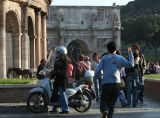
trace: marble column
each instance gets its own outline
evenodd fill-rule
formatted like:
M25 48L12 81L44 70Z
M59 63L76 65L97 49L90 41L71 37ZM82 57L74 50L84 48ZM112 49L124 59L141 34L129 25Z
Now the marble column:
M35 41L36 37L35 36L31 36L29 37L30 39L30 51L31 49L30 54L30 69L34 71L36 70L36 66L35 59L36 55L35 57Z
M29 44L28 29L28 6L25 6L25 17L24 21L25 19L24 24L24 28L21 45L22 45L22 52L21 50L22 56L22 68L25 69L29 69Z
M36 45L36 66L37 68L40 63L41 57L41 9L35 9L36 17L35 25L36 27L36 43L35 41Z
M42 58L45 59L47 58L47 30L46 26L47 28L46 23L47 13L43 13L42 16L42 40L43 38L42 43Z
M13 42L14 40L13 45L14 48L13 49L14 54L13 61L13 66L17 68L21 68L21 38L22 34L16 33L12 34L13 36Z
M2 10L1 8L1 13L0 20L1 18L0 23L1 21L0 25L1 23L0 28L1 28L0 31L0 78L6 78L7 76L6 60L6 14L7 0L4 0L0 2L2 3L1 6Z

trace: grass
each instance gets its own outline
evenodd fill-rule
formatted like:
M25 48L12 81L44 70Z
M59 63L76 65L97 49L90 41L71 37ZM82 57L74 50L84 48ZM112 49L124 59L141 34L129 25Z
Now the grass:
M35 78L31 79L25 78L27 79L21 78L23 79L15 78L12 78L8 79L0 79L0 84L3 85L8 85L21 84L28 84L32 83L38 79Z
M150 74L148 75L144 75L145 78L151 78L156 79L160 79L160 74Z

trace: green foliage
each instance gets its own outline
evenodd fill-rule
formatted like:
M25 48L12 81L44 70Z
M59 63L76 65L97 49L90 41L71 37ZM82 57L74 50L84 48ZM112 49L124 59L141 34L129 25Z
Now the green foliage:
M156 61L158 58L158 53L157 49L159 48L160 38L160 15L157 14L160 14L160 0L134 0L136 1L129 2L126 6L122 6L121 8L121 12L122 24L123 29L121 37L122 41L126 44L131 43L145 43L146 47L153 48L155 53Z
M32 83L38 79L25 79L13 78L15 79L11 78L9 79L0 79L0 84L4 85L8 85L21 84L28 84Z
M156 79L160 79L160 74L150 74L148 75L144 75L145 78L149 78Z
M134 18L138 17L142 15L151 15L160 14L160 0L137 0L129 2L126 6L122 6L121 9L121 15L122 19L127 18Z
M141 16L136 18L137 19L130 18L122 20L122 25L123 29L121 37L122 41L126 44L131 43L145 43L146 47L153 48L155 53L156 59L158 59L158 54L157 50L160 45L160 15L149 15L145 16Z
M146 60L151 60L149 61L153 62L157 61L155 54L146 54L145 57ZM160 56L157 57L160 59Z
M147 16L142 16L135 19L131 18L126 19L122 20L122 28L123 26L124 30L122 30L122 41L126 42L124 43L142 42L146 42L147 46L150 46L151 44L152 39L151 41L151 39L160 29L159 25L160 17L159 15L149 15Z

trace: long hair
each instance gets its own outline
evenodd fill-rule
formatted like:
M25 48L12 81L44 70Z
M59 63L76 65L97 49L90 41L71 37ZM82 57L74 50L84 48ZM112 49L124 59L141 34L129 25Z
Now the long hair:
M69 58L67 54L64 54L61 56L63 60L65 60L69 63L70 58Z
M93 55L92 59L94 60L95 56L98 56L99 60L100 58L99 54L95 52Z

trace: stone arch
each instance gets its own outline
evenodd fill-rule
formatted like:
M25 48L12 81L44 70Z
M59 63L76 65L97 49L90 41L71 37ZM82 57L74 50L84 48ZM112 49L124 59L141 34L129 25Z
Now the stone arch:
M21 11L20 13L21 9L20 11L21 7L20 9L19 4L15 3L9 2L8 7L7 5L6 13L13 12L14 12L15 16L16 14L18 25L19 23L19 34L21 31L21 24L20 26L21 20Z
M67 45L68 55L71 59L72 61L76 61L77 57L79 54L83 54L88 56L89 54L89 49L87 44L82 40L77 39L72 41Z
M6 43L7 45L6 50L6 54L7 68L8 70L8 67L16 67L20 68L21 66L21 44L20 35L21 37L20 30L20 26L19 22L18 17L15 11L8 11L6 14Z

